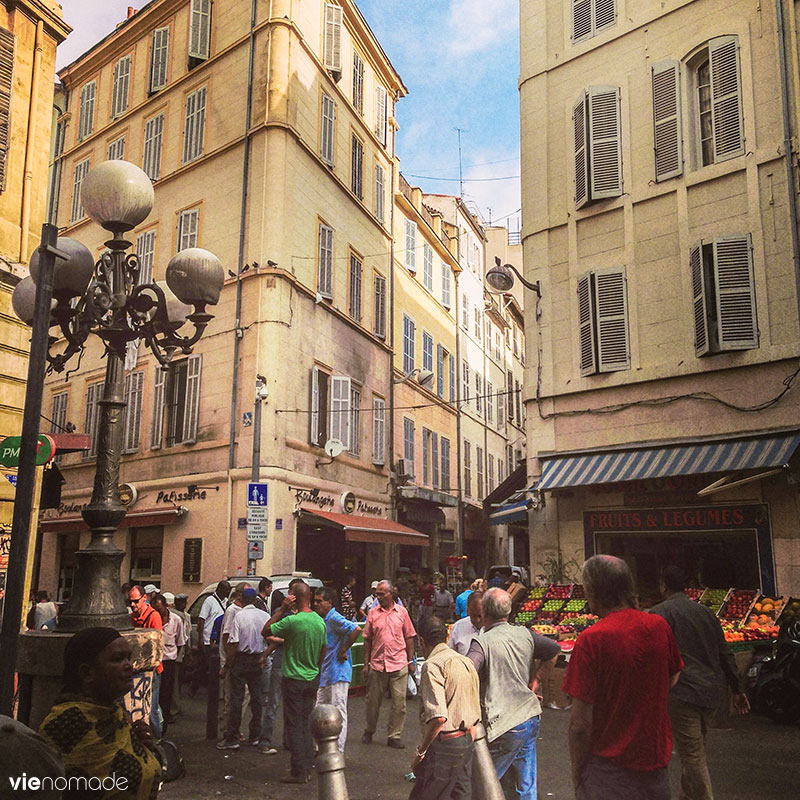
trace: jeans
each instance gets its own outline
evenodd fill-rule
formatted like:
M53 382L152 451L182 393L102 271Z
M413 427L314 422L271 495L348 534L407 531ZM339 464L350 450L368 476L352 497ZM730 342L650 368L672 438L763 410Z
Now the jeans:
M653 771L643 772L626 769L617 766L609 759L591 755L582 769L581 783L576 792L576 800L670 800L670 787L668 774L666 768Z
M376 732L380 709L387 686L390 692L391 702L391 710L388 723L387 738L399 738L402 734L406 713L406 694L408 674L408 666L393 672L380 672L373 669L369 670L366 683L366 732L372 734Z
M536 742L540 726L540 716L535 716L503 734L488 745L498 778L501 780L506 796L511 796L520 800L537 800L537 775ZM508 777L503 780L507 773Z
M229 712L226 723L225 738L228 742L238 742L245 691L245 685L249 689L251 717L249 728L249 737L250 741L259 739L261 730L262 706L262 677L263 671L260 664L261 654L237 653L230 670L231 678L231 696Z
M296 776L309 776L313 767L314 751L314 744L310 727L310 717L315 705L318 686L318 679L311 681L304 681L283 677L282 686L284 709L284 728L288 735L291 758L291 775Z
M278 648L267 660L263 673L263 706L261 730L261 743L272 745L275 723L281 699L282 669L282 661L283 653L282 648ZM284 743L288 744L284 733Z
M671 723L674 745L681 763L680 800L713 800L713 793L706 761L705 738L708 729L714 717L715 710L699 707L670 697L668 704L668 711Z
M342 728L337 741L338 749L342 753L344 752L347 735L348 720L347 711L347 705L350 682L341 681L325 686L320 686L317 692L316 700L316 704L329 704L334 706L340 711L342 718Z
M151 694L151 704L149 724L152 730L154 740L158 741L162 738L161 723L161 716L159 706L161 674L154 670L153 675Z
M474 746L471 736L467 735L450 739L437 739L429 746L424 758L414 770L417 779L412 789L409 800L471 800L471 779L474 751Z

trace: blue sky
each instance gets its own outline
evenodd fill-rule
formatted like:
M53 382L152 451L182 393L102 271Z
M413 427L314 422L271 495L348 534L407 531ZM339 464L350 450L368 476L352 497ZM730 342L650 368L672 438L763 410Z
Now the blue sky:
M475 201L485 222L490 218L515 230L519 227L520 188L518 176L508 181L495 179L519 175L519 104L517 82L519 69L518 0L355 0L410 92L398 105L396 112L400 127L397 146L401 169L411 183L431 192L458 194L459 161L457 128L462 128L462 157L465 199ZM57 66L68 64L114 28L125 17L128 5L143 6L130 0L61 0L65 19L75 29L58 51Z

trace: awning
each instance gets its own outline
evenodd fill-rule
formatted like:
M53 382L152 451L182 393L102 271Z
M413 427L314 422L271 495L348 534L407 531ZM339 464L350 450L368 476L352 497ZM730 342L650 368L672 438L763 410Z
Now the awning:
M502 504L496 511L489 514L490 525L502 525L517 522L522 522L527 521L530 499L524 499L524 500Z
M427 547L429 543L428 536L392 520L387 519L329 512L301 510L299 514L299 522L331 527L344 531L346 540L384 544L400 544Z
M133 527L143 527L173 524L179 518L189 511L184 505L172 508L153 509L129 512L118 525L118 529ZM42 532L49 533L63 533L89 530L81 514L55 518L42 520L40 524Z
M779 434L701 442L684 443L666 446L586 453L563 456L542 456L543 465L542 476L532 489L539 490L650 479L682 475L724 472L785 466L800 443L800 431L793 430Z

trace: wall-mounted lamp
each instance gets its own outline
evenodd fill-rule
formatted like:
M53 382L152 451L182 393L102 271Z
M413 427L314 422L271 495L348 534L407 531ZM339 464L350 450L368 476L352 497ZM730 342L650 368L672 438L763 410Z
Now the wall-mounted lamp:
M496 256L495 261L495 266L489 269L486 274L486 280L490 292L501 294L510 291L514 283L514 276L515 274L523 286L535 292L538 297L541 297L541 291L539 282L532 283L526 280L514 266L510 264L502 264L500 258Z
M426 388L431 389L433 381L434 375L433 371L427 369L415 368L401 378L392 380L395 385L402 384L407 382L416 375L419 383Z

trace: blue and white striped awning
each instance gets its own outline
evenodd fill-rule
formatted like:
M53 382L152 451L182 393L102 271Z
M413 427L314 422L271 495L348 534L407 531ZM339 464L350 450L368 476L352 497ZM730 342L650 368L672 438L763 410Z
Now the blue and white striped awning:
M525 499L517 502L509 502L502 505L495 511L489 514L490 525L502 525L514 522L527 521L528 510L529 506L529 499Z
M784 466L800 444L800 431L795 430L777 435L658 447L650 449L638 449L600 452L542 458L543 466L541 478L532 489L538 490L649 479L671 476L735 471Z

